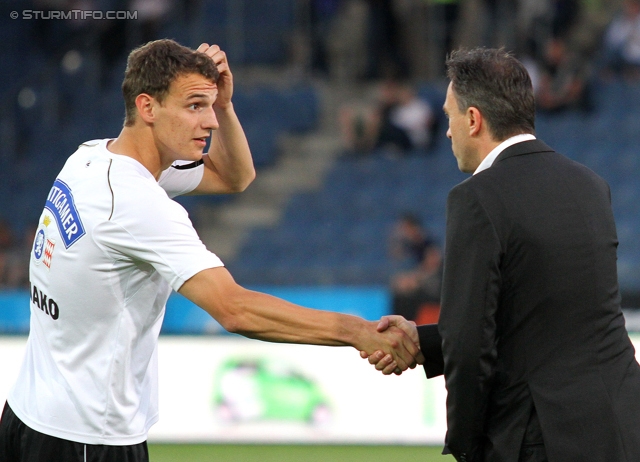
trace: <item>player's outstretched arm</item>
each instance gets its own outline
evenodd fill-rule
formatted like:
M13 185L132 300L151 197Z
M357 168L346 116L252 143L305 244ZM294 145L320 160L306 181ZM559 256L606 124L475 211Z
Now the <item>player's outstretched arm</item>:
M204 309L222 325L226 330L252 338L273 342L298 343L333 346L351 346L370 355L379 350L391 356L397 367L402 370L415 366L421 356L416 342L400 327L390 326L380 333L377 328L378 323L367 321L359 317L332 312L305 308L266 294L245 289L236 283L225 267L219 267L201 271L183 284L179 291L183 295Z
M244 131L234 110L232 102L233 88L233 78L225 52L217 45L210 45L203 43L196 50L210 56L216 65L220 75L217 81L218 95L214 105L214 109L219 125L218 129L212 131L209 153L203 156L205 168L202 180L193 193L202 194L236 193L245 190L255 178L255 170L249 146Z
M403 316L391 315L389 316L383 316L377 326L378 332L383 332L390 328L394 327L402 329L412 340L416 345L420 345L416 322L406 320ZM370 364L374 365L376 369L380 371L385 375L390 375L392 372L399 376L403 370L399 368L392 355L390 355L381 350L379 350L370 355L365 351L360 352L362 358L368 359ZM424 357L421 351L416 358L419 365L424 363Z

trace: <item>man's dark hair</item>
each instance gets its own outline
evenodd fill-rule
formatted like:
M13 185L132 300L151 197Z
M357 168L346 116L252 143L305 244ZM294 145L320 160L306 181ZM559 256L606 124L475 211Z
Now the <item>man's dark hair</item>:
M452 88L457 100L459 110L464 111L470 107L475 107L480 111L488 123L490 131L496 141L502 141L514 135L535 132L535 103L531 79L524 65L503 49L474 48L469 50L462 49L452 52L446 61L447 75L452 83Z
M183 75L197 73L216 83L219 76L217 68L210 57L204 54L190 49L168 39L163 39L150 42L135 49L129 55L122 85L122 89L125 105L125 126L131 126L135 123L136 111L135 100L139 94L145 93L162 102L169 90L171 83L177 78Z

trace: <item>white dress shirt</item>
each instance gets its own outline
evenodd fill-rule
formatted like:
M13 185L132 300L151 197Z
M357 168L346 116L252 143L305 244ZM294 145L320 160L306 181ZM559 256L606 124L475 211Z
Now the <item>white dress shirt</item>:
M535 140L537 138L531 134L520 134L507 139L493 149L483 160L477 168L473 174L476 174L490 167L498 156L506 149L511 146L518 143L531 140Z

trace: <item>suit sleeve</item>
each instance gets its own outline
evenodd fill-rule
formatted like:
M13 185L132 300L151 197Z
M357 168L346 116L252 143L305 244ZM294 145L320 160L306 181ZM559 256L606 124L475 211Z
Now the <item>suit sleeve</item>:
M496 353L496 314L500 290L500 264L502 252L499 238L491 218L475 190L466 182L459 185L451 191L447 204L447 227L442 302L438 327L443 340L444 371L447 390L447 418L448 430L446 442L447 447L456 458L469 461L482 460L482 444L486 410L494 369Z
M442 340L438 330L438 324L425 324L417 327L419 338L420 347L425 359L424 365L423 365L427 378L432 378L443 374L444 368L444 363L442 351Z

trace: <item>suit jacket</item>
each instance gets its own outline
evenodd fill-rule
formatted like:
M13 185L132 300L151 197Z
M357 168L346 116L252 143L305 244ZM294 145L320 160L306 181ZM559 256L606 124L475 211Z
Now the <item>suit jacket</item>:
M536 413L549 462L640 461L640 371L620 307L616 263L617 240L608 184L591 170L559 154L537 139L513 145L500 154L492 166L454 187L448 196L447 225L442 304L438 328L442 344L433 326L420 326L419 335L427 360L424 367L429 377L444 371L448 394L446 447L459 461L518 461L519 453Z

